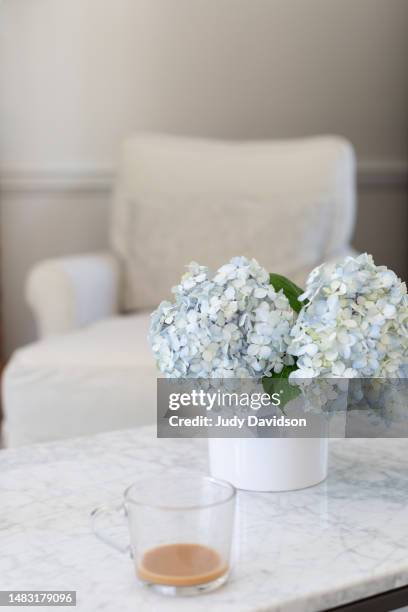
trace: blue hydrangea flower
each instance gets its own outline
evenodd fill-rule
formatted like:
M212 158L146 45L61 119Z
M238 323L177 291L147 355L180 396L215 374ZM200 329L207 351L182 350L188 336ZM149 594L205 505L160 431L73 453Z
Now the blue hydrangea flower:
M307 280L305 293L299 298L306 302L291 332L292 340L288 351L297 358L297 369L290 378L329 377L353 378L357 377L394 378L406 376L408 363L408 299L406 285L390 270L383 266L376 266L371 255L363 254L355 258L349 257L338 263L321 265L312 272Z
M284 365L292 365L293 358L287 355L291 329L297 317L282 291L276 292L269 282L269 273L255 261L242 257L235 257L212 276L208 269L194 262L189 265L179 284L173 288L175 303L163 302L152 315L149 338L159 371L167 377L218 378L259 378L272 372L280 373Z

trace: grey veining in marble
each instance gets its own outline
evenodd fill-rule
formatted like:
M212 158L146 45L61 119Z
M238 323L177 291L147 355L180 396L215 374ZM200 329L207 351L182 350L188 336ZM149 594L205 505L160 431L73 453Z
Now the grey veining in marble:
M138 612L237 612L264 611L306 612L323 609L408 584L408 440L331 440L329 480L316 487L301 491L271 494L239 493L237 523L234 545L234 569L229 583L219 591L192 599L166 599L137 586L131 560L101 543L91 532L89 513L95 506L120 501L123 489L141 474L154 476L165 468L186 467L203 473L207 471L205 440L157 440L152 427L137 430L109 433L92 437L0 452L0 589L76 589L79 611Z

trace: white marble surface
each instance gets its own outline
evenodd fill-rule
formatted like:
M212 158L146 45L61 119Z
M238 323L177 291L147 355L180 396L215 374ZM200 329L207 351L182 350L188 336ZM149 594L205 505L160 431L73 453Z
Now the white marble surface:
M408 440L331 440L329 480L316 487L296 492L272 494L239 493L234 572L228 584L217 592L192 599L166 599L139 587L135 580L131 560L98 541L91 532L89 513L97 505L118 501L124 488L141 474L157 474L176 465L203 472L207 469L205 440L157 440L152 427L44 445L0 451L0 589L66 589L77 591L78 609L82 611L136 612L192 612L307 611L320 610L408 584Z

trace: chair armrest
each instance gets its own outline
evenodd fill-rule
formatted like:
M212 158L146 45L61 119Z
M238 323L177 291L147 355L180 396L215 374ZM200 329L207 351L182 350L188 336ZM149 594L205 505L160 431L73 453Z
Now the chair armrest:
M33 312L40 338L66 333L117 313L119 308L119 270L118 263L112 255L102 253L58 258L43 261L36 265L29 273L26 284L26 299Z

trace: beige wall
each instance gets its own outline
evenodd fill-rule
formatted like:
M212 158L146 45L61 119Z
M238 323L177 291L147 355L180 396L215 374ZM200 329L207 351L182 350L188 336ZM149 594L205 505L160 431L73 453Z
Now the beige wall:
M106 243L107 203L116 153L123 136L137 129L150 129L238 138L287 137L329 132L348 136L357 150L362 185L359 219L355 240L357 247L373 251L377 258L408 276L406 183L408 150L408 4L407 0L3 0L0 11L0 164L3 300L6 352L34 337L32 322L23 301L22 288L25 274L34 261L50 255L104 247Z
M80 252L105 250L107 245L108 209L109 193L76 190L64 192L38 189L38 191L18 191L3 194L1 200L1 234L2 314L4 351L7 356L17 347L35 339L36 333L33 319L24 299L24 281L31 266L44 258Z
M0 66L2 137L1 164L111 164L114 147L131 128L148 127L235 137L297 136L319 132L338 132L351 138L363 160L407 159L407 108L408 4L406 0L3 0L1 7Z
M408 199L407 190L403 188L389 188L381 186L374 189L370 188L359 191L359 204L356 229L353 241L354 246L360 251L367 251L374 254L376 262L386 265L398 273L404 280L408 281Z

